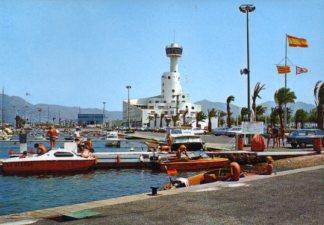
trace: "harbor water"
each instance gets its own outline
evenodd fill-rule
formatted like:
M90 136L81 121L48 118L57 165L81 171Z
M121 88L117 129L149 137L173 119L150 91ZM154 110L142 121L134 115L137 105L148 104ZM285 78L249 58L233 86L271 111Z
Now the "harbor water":
M52 175L18 176L8 176L0 175L0 215L3 215L64 205L74 204L117 197L128 195L150 192L150 187L153 186L161 187L168 179L167 175L149 170L122 169L98 169L87 173L71 175ZM135 151L147 151L147 146L137 141L123 141L120 148L109 148L105 147L105 142L97 140L93 144L96 152L128 151L131 149ZM0 145L0 158L7 158L9 150L13 149L18 151L19 147L19 143L2 142ZM33 147L34 142L28 142L28 149ZM63 145L62 142L57 145Z

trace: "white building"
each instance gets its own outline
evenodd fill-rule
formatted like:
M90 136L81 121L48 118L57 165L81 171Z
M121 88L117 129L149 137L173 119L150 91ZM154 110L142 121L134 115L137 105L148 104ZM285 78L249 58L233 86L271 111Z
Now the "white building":
M182 54L183 48L179 45L173 42L171 45L166 47L166 54L170 59L170 71L162 74L161 79L161 94L157 96L137 99L130 99L128 108L128 100L123 100L123 120L127 126L129 121L132 127L137 126L163 127L169 126L180 125L184 122L187 124L192 124L195 120L196 112L201 111L201 106L193 104L191 102L189 94L183 92L180 82L180 74L178 68L178 58L180 58ZM175 124L173 123L173 119L178 115L179 121Z

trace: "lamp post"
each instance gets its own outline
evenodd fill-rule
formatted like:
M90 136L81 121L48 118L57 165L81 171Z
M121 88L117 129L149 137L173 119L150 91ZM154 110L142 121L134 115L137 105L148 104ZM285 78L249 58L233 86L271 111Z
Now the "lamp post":
M129 111L130 99L130 92L131 86L129 85L126 86L128 93L128 99L127 110L127 114L128 126L128 130L130 127L130 115Z
M103 103L103 124L105 124L105 108L106 102L105 101L101 102Z
M242 71L241 73L247 74L247 106L249 112L248 116L248 120L251 121L251 116L250 97L250 74L249 55L249 13L254 11L256 7L251 4L244 4L240 6L239 9L242 13L246 13L246 17L247 43L247 68Z

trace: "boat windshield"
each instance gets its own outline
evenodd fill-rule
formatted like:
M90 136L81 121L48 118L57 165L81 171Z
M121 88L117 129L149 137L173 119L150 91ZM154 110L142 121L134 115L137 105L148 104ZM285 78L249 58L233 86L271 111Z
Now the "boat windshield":
M56 157L73 157L74 156L73 153L69 152L55 152L54 155Z
M198 142L202 142L200 138L201 137L176 137L178 138L174 138L173 143L187 143Z

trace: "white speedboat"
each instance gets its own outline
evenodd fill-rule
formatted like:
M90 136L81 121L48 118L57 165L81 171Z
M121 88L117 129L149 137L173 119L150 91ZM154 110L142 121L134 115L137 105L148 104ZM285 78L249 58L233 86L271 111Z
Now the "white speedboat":
M106 139L106 144L104 144L108 147L120 147L120 145L121 139L120 139L117 131L109 131L111 132L107 132Z
M176 151L180 146L181 145L185 145L187 149L187 151L199 151L203 150L204 146L204 144L200 136L194 134L192 130L180 129L178 129L174 128L176 129L171 129L167 131L167 135L166 140L170 135L171 137L171 151Z
M86 171L96 164L96 158L92 157L85 158L77 155L75 152L69 150L61 149L53 149L42 155L33 154L29 155L24 155L22 154L18 157L9 158L2 161L2 170L5 174L12 175L38 174L55 173L60 173L75 172Z

